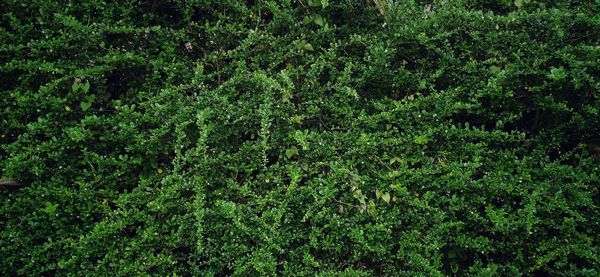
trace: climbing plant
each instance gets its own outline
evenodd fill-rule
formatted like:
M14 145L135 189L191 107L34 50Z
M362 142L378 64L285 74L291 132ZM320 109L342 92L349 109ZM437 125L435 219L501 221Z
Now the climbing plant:
M178 275L209 276L316 275L369 276L376 275L437 276L447 275L506 276L528 275L595 276L600 275L600 163L588 144L600 137L600 2L567 0L481 1L477 0L341 1L255 1L219 0L81 1L1 0L0 19L0 176L20 181L22 188L0 190L0 275Z

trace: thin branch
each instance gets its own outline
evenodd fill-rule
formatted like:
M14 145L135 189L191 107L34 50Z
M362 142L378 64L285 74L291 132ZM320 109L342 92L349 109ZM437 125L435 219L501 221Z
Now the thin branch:
M329 198L333 201L339 204L340 204L356 208L358 206L356 205L355 205L341 201L334 198Z

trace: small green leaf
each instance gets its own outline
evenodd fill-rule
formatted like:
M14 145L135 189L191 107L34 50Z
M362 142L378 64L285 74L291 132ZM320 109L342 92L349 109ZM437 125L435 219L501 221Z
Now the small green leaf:
M303 122L304 116L302 115L293 115L295 116L291 116L290 119L293 123L299 124Z
M91 107L92 103L90 102L82 102L81 101L80 106L83 111L86 111Z
M393 178L397 177L401 175L401 172L397 170L393 170L388 172L388 176L391 178Z
M314 20L315 24L320 25L318 26L322 26L324 25L324 21L322 17L323 16L316 14L318 15L314 15Z
M369 215L374 216L377 214L376 206L374 201L373 200L369 200L368 207L368 211Z
M491 73L496 74L500 72L501 72L501 68L497 66L493 65L489 67L489 69Z
M72 91L75 92L81 88L81 83L77 82L74 82L72 85Z
M51 202L47 202L46 201L45 206L42 210L42 211L47 213L50 214L54 214L57 210L58 204L52 204Z
M414 142L418 144L423 145L427 144L429 141L429 140L426 136L422 135L421 135L415 137Z
M523 0L515 0L514 3L515 6L519 8L521 8L523 6L524 2Z
M563 67L558 67L560 68L552 68L550 71L549 78L553 79L554 80L559 80L563 79L567 77L567 73Z
M305 49L309 51L314 51L314 50L313 46L309 43L307 43L304 45L304 49Z
M313 20L313 18L309 16L305 16L303 19L303 24L307 25L311 23Z
M88 92L90 87L90 83L88 82L87 82L83 84L82 83L81 87L84 93Z
M285 153L286 157L289 159L295 155L299 154L298 153L298 149L296 147L292 146L292 147L286 150Z
M456 262L452 262L451 265L451 270L453 273L457 273L459 268L457 263Z
M321 5L320 1L316 0L309 0L308 2L311 7L317 7Z
M400 158L398 157L394 157L390 159L389 164L392 165L395 163L399 163L402 164L403 162L404 161Z
M376 197L377 199L381 198L382 194L382 193L378 188L375 193L376 193Z
M381 195L382 200L389 204L391 199L389 192L387 192Z

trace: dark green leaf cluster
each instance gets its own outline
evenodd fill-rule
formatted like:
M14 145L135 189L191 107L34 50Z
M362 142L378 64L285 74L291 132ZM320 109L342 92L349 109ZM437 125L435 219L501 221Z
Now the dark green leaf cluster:
M0 190L0 275L63 275L128 276L145 275L244 276L287 275L298 276L441 276L446 275L501 276L537 275L600 276L600 2L585 0L466 0L348 1L286 0L282 1L196 0L95 1L0 0L0 177L18 180L20 188Z

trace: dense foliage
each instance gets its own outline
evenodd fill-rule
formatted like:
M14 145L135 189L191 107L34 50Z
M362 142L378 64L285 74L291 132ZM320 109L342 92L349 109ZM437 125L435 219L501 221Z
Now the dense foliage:
M385 275L433 276L448 275L498 276L541 275L600 276L600 164L585 146L600 135L600 2L590 0L538 1L428 0L378 1L314 1L164 0L92 1L0 0L0 175L27 184L19 190L0 190L0 275L84 274L93 276L176 275L333 275L358 276Z

